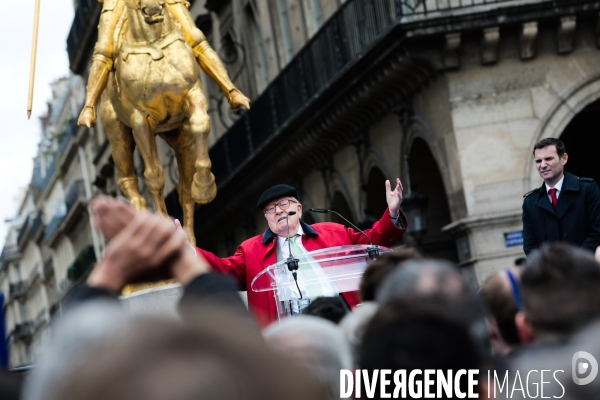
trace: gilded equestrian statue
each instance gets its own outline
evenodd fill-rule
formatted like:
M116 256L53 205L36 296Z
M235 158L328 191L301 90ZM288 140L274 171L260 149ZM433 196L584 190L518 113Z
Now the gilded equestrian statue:
M96 120L96 105L101 94L100 118L108 136L114 161L119 173L119 188L137 210L146 209L146 202L139 192L133 161L133 152L137 145L145 164L144 178L158 213L167 215L164 197L164 173L158 159L155 135L160 135L175 152L179 173L178 194L184 214L183 225L191 243L196 244L193 229L194 203L207 204L216 197L216 186L208 151L208 135L210 128L207 102L200 79L198 64L221 88L232 108L249 107L249 100L232 84L222 63L201 32L195 25L187 8L189 4L184 0L99 0L104 2L99 27L99 37L94 54L88 82L85 106L78 120L79 125L92 127Z

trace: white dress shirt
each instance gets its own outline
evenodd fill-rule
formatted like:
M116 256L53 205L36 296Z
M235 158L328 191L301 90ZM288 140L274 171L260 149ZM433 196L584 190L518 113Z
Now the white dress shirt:
M288 258L289 256L289 246L287 241L287 237L283 236L277 236L278 243L277 243L279 248L281 252L281 254L284 260ZM304 252L309 252L304 247L301 240L297 240L296 243ZM300 236L301 238L304 233L301 225L299 224L298 230L297 232ZM292 237L295 235L291 235Z
M294 243L303 251L304 255L294 254L295 257L301 257L305 260L304 262L308 261L313 274L317 277L323 278L324 281L321 282L317 285L313 285L308 288L299 282L300 290L310 297L316 297L323 296L328 297L337 296L339 291L336 286L326 281L326 274L323 269L315 259L311 256L307 255L308 251L303 245L301 239L304 232L301 225L300 225L296 234L301 236ZM277 236L278 258L281 257L283 261L289 257L289 245L287 241L287 237ZM296 288L292 288L292 297L299 298ZM298 271L299 279L303 273L302 271Z
M561 192L564 179L564 174L563 177L557 183L554 187L556 190L557 188L556 197L558 199ZM553 188L546 184L546 187L548 195L547 195L549 199L551 204L552 204L552 197L549 192L549 190Z

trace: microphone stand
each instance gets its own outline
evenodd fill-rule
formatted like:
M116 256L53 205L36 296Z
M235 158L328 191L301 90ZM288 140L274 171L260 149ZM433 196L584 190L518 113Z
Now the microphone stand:
M337 212L332 210L326 209L320 209L310 208L309 210L310 212L325 213L333 213L335 214L345 221L352 227L357 231L364 235L368 240L370 244L366 251L370 259L373 260L379 257L380 253L379 246L373 244L369 236L362 230L357 227L347 219Z
M291 243L290 231L289 224L289 216L292 215L292 216L296 214L296 211L291 211L286 214L286 220L288 236L289 255L285 262L287 266L289 271L292 272L293 277L295 281L300 296L300 300L304 299L303 298L302 293L299 287L297 280L297 271L299 267L299 259L294 257L292 252Z

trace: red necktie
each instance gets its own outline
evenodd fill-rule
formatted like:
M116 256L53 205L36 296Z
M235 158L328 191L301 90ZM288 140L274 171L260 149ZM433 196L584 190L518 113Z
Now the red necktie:
M557 203L557 195L556 195L558 190L555 188L553 188L549 190L549 194L550 194L553 207L555 208Z

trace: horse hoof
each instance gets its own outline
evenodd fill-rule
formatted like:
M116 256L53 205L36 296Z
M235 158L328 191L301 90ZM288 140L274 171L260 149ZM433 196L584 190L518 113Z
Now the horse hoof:
M192 197L196 203L201 204L206 204L211 202L216 196L217 191L217 187L215 181L214 175L210 172L210 178L206 184L199 183L195 175L193 182L191 192Z
M85 126L89 128L93 127L95 124L96 120L96 116L94 110L90 107L85 107L81 113L78 120L77 124L80 126Z
M141 196L137 197L135 197L130 200L130 203L133 208L137 211L142 211L146 209L147 208L147 204L145 199Z

